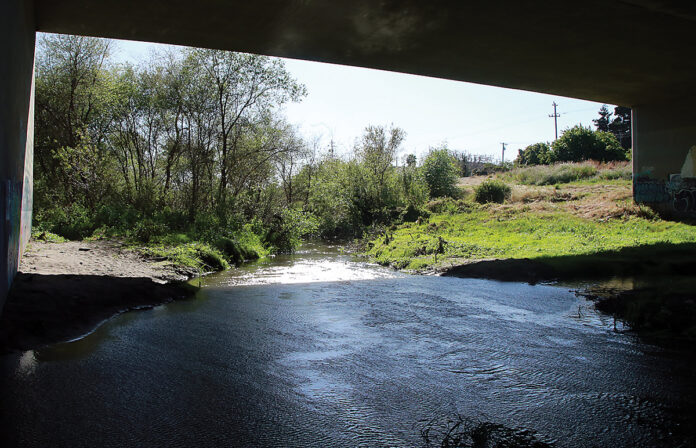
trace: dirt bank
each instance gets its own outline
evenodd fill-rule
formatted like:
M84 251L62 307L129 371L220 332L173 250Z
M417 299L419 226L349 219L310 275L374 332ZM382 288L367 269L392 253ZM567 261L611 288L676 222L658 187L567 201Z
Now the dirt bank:
M39 274L43 275L62 274L121 277L134 278L149 278L156 282L162 283L187 280L189 276L174 266L163 262L156 263L147 260L134 251L126 248L119 241L102 241L49 243L38 241L32 241L22 259L19 271L25 274Z
M20 265L20 272L14 282L0 317L0 353L32 349L49 344L78 338L92 331L104 321L117 314L130 310L148 308L175 300L190 297L196 289L184 283L187 277L171 265L149 262L116 242L96 241L88 242L48 243L32 242Z

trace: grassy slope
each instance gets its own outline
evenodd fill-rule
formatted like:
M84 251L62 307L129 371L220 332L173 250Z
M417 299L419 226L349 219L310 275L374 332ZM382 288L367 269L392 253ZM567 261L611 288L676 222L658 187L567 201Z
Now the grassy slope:
M452 266L478 260L498 258L531 258L561 264L563 257L602 254L632 247L649 247L659 244L677 245L696 242L696 227L686 224L661 220L645 209L631 203L631 183L627 180L604 180L593 178L552 186L514 185L512 199L505 204L489 204L483 205L462 201L449 205L449 212L434 213L426 223L406 223L370 242L367 254L378 263L415 271ZM468 180L466 188L472 188L477 180Z

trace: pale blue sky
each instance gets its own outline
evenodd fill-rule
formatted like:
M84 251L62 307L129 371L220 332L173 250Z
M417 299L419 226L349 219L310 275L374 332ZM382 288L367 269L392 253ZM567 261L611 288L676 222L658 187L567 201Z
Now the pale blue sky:
M558 121L559 132L578 123L588 126L597 115L601 103L509 89L361 68L286 59L286 67L295 78L307 86L308 95L301 103L289 104L284 108L287 119L298 126L307 138L320 137L324 146L333 138L340 153L347 153L368 124L394 125L403 128L407 134L401 154L414 153L421 157L430 147L446 142L450 148L477 154L488 154L500 159L502 142L507 142L506 161L516 157L518 149L539 141L552 141L554 137L553 108L554 100L559 106L558 111L561 115ZM119 60L137 63L148 58L150 52L166 46L156 44L117 40L114 56Z

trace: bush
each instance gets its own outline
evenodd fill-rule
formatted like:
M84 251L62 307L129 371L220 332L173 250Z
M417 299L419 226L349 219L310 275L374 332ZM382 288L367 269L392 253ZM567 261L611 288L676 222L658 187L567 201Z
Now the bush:
M73 204L66 207L58 207L40 211L35 218L35 228L42 230L46 230L68 239L73 240L80 240L92 234L96 226L91 213L87 208L79 204Z
M276 216L271 226L266 235L265 241L272 247L272 251L278 253L292 253L300 246L303 237L314 235L318 231L319 225L317 218L310 213L294 209L285 209L281 215Z
M485 181L475 188L475 201L481 203L490 203L488 202L502 203L511 196L511 188L502 181L491 179Z
M426 219L430 217L430 213L428 211L418 207L410 203L403 211L400 215L400 220L403 222L414 222L421 218Z
M168 228L165 224L157 223L150 219L146 218L136 223L131 233L131 237L141 242L146 243L150 242L155 237L167 234Z
M447 148L431 150L424 162L423 167L424 176L429 189L431 197L452 197L456 196L456 186L458 170L453 157Z

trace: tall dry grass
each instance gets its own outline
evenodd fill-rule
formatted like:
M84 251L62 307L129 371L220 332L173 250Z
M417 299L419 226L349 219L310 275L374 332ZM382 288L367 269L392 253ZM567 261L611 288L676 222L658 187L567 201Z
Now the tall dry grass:
M522 185L550 185L568 183L583 180L598 179L605 180L626 179L630 180L632 175L630 162L612 162L604 163L593 161L588 161L577 163L560 163L552 165L541 165L525 167L518 167L501 176Z

